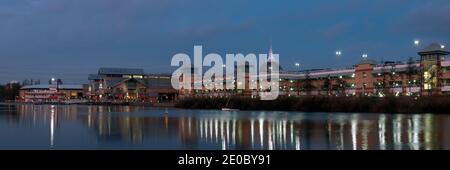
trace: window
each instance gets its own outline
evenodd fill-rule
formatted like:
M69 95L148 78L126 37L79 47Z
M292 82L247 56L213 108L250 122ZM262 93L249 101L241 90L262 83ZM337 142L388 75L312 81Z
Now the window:
M142 75L133 75L133 78L140 79L144 78L143 77Z
M363 78L366 78L367 76L366 72L363 72Z
M133 81L128 81L127 85L128 89L132 90L136 89L137 83Z

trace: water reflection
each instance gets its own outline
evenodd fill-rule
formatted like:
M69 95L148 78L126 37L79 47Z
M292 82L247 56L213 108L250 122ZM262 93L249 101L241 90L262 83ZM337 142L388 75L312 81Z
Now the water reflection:
M29 145L44 136L48 135L46 145L38 145L36 149L54 148L58 149L73 148L82 149L86 148L127 149L232 149L254 149L277 150L283 149L296 150L322 149L343 150L390 150L449 149L450 143L450 135L446 134L446 130L450 130L450 117L446 115L423 114L401 115L382 114L310 113L278 112L232 112L170 109L166 111L160 109L132 106L79 106L19 105L0 105L0 118L1 128L0 135L14 134L11 139L31 139L27 141L19 141L15 144L8 143L13 141L4 141L0 143L0 148L7 149L11 145L19 148ZM36 135L26 130L40 132Z

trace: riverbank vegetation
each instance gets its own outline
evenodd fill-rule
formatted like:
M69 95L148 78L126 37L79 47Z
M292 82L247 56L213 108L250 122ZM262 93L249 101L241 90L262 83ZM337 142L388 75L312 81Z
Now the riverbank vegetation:
M20 85L18 84L8 84L6 85L0 85L0 101L15 100L16 96L20 95L19 94Z
M229 98L213 97L189 97L178 100L175 106L179 108L198 109L213 109L230 108L244 110L267 110L290 111L315 112L357 112L380 113L450 113L450 96L411 97L395 97L391 96L382 98L376 97L328 97L313 96L309 97L280 97L276 100L270 101L264 101L247 97L233 97Z

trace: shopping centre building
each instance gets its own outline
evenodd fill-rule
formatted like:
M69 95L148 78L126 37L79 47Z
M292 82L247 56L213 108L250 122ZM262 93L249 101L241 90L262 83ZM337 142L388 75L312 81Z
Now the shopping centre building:
M172 88L170 81L170 75L146 74L143 69L123 68L100 68L97 74L93 74L89 75L89 87L86 96L92 101L116 101L121 102L125 101L134 102L148 102L152 103L166 101L175 100L177 92L176 90Z
M434 43L418 52L419 59L414 59L415 57L398 62L386 61L388 62L377 62L365 56L358 62L350 68L342 69L322 69L299 71L290 71L280 70L279 78L279 84L280 96L301 96L308 95L343 96L377 96L382 97L387 95L400 96L450 95L450 60L446 60L446 56L450 53L441 45ZM189 96L222 96L239 95L256 97L262 89L250 89L248 85L250 81L248 73L245 76L245 82L236 82L235 78L233 83L245 83L245 88L242 90L226 90L216 89L208 90L204 88L201 90L189 90L183 89L179 90L180 97ZM203 82L203 86L213 85L214 81L210 84ZM271 49L268 55L271 56ZM225 80L230 78L223 77Z

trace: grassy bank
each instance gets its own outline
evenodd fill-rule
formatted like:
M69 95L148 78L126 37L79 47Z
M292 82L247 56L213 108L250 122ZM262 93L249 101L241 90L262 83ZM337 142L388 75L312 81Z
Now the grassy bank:
M216 97L195 97L185 98L178 101L175 106L179 108L200 109L220 109L224 107L245 110L268 110L291 111L314 112L359 112L382 113L450 113L450 96L434 96L432 97L422 97L418 98L406 97L386 97L382 98L374 97L303 97L299 98L291 97L281 97L273 101L262 101L258 99L252 99L248 97L232 97L232 99Z

